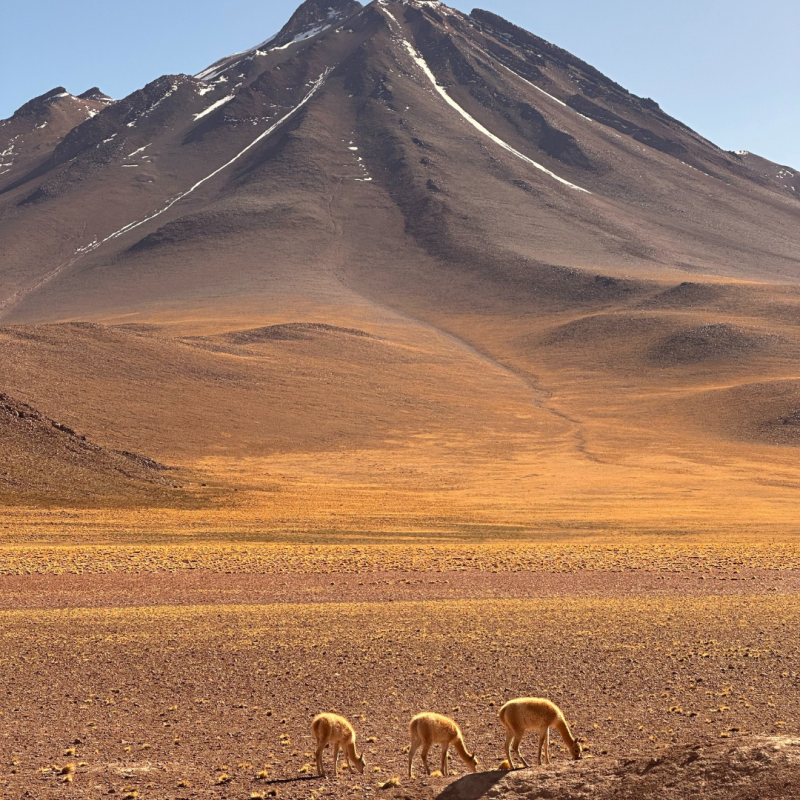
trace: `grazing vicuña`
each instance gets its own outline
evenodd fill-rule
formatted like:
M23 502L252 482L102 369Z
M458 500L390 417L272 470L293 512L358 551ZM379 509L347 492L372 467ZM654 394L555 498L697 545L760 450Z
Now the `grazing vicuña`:
M430 771L427 761L427 756L431 746L435 744L441 744L441 771L444 776L448 776L447 759L447 753L451 743L460 757L474 773L477 769L477 758L468 752L465 746L462 733L457 723L448 717L434 713L421 713L413 718L409 726L411 741L408 764L409 776L412 776L412 762L417 749L422 746L422 759L426 771L430 776Z
M323 749L331 742L334 747L334 777L338 777L338 760L340 746L344 749L348 765L357 769L360 773L364 773L365 763L363 755L358 755L355 745L356 733L351 724L343 717L329 713L324 713L316 716L312 722L312 733L316 741L316 761L318 776L326 776L322 758Z
M580 759L582 750L579 743L572 735L562 712L556 705L547 699L526 697L509 701L500 709L499 718L507 732L505 746L506 758L513 769L514 765L510 752L515 752L525 766L530 766L520 752L519 747L526 730L535 730L539 732L538 753L538 764L542 764L542 750L544 746L545 762L550 764L549 753L549 730L552 726L560 733L573 758Z

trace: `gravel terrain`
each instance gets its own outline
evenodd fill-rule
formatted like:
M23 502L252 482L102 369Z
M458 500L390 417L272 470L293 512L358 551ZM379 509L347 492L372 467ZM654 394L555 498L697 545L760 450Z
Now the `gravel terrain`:
M272 792L287 798L383 796L379 786L396 775L401 781L386 796L428 800L463 778L464 766L452 755L453 777L444 778L406 778L407 723L415 713L426 709L454 716L490 778L502 760L503 731L495 716L501 704L512 697L532 694L550 697L563 708L588 757L581 765L565 767L565 751L554 738L554 763L546 772L581 769L586 786L624 785L617 777L630 757L632 774L651 758L671 759L678 748L707 743L745 747L754 737L797 736L800 713L800 603L787 586L797 578L697 581L709 592L689 592L676 575L665 593L657 576L611 575L546 575L485 575L474 571L456 576L438 573L439 584L403 582L435 579L425 574L279 576L287 586L270 587L270 575L243 582L243 576L146 576L136 604L133 576L37 576L16 579L15 608L0 611L0 665L5 679L0 708L0 797L238 798ZM314 779L310 720L322 710L335 710L352 720L367 761L366 773L324 781ZM491 786L519 796L524 774L516 773ZM49 607L25 608L26 580L29 606L41 605L49 589L58 584ZM656 785L632 776L632 787ZM716 594L721 586L736 586L736 593ZM747 780L773 780L768 770ZM267 601L270 592L283 594L280 602ZM767 592L783 579L784 591Z
M173 573L0 576L0 608L56 608L157 605L366 602L421 601L465 599L522 599L540 597L625 597L633 593L640 596L721 596L772 593L797 593L800 588L800 571L744 569L739 571L713 570L703 574L637 570L627 572L581 571L570 573L532 572L381 572L362 574L227 574L203 570L184 571Z

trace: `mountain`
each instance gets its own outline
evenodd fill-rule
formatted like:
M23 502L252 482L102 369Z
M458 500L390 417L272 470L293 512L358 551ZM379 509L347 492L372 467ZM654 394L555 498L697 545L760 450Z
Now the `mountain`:
M790 170L747 154L726 152L663 111L654 100L635 96L579 58L487 11L460 12L434 0L307 1L279 33L247 51L222 58L196 75L164 76L115 103L95 89L77 98L59 91L36 99L0 125L5 171L0 177L0 321L4 326L0 389L30 399L42 412L84 430L101 444L200 470L248 493L289 480L330 487L317 502L373 510L381 491L412 491L420 518L528 526L540 520L638 518L656 529L681 516L703 526L712 514L732 520L731 495L749 520L776 508L789 519L796 511L794 449L800 442L800 383L795 372L800 343L800 203ZM14 332L46 330L36 345ZM36 139L46 115L50 139Z

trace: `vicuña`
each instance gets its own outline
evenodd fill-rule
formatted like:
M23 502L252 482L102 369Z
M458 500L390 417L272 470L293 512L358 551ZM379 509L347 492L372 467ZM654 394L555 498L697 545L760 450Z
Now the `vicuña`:
M526 730L534 730L539 732L538 753L538 764L542 764L542 751L544 747L546 764L550 764L549 753L549 731L551 727L559 732L572 756L576 760L580 758L582 752L580 744L572 735L563 713L558 706L546 699L527 697L510 700L500 709L499 718L507 732L505 746L506 757L511 767L515 768L511 756L513 750L525 766L530 766L518 749Z

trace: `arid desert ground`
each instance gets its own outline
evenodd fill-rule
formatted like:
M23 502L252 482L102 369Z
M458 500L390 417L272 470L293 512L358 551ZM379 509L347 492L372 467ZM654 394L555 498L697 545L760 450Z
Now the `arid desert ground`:
M764 747L797 735L800 547L755 539L735 546L704 539L623 538L604 543L565 537L555 544L516 539L488 544L420 535L402 544L374 541L337 545L208 541L109 544L88 538L79 545L29 542L3 547L0 580L4 688L0 720L3 797L281 797L293 798L363 796L434 798L454 782L471 797L496 792L531 791L572 787L575 797L608 796L651 759L674 759L693 748L722 770L709 769L708 784L738 786L729 776L748 781L762 760L731 758L730 750ZM511 774L497 772L465 779L465 768L452 755L453 778L425 777L419 762L413 780L406 777L407 722L419 710L434 710L456 718L484 773L500 766L504 737L496 712L506 699L532 694L549 697L562 706L586 757L574 763L554 737L552 765ZM351 718L367 761L365 774L316 779L309 723L316 712L333 710ZM796 760L757 775L762 780L780 778L784 797L796 796ZM401 781L391 789L377 788L396 775ZM595 786L595 794L578 792L580 784ZM729 765L745 763L744 779Z

